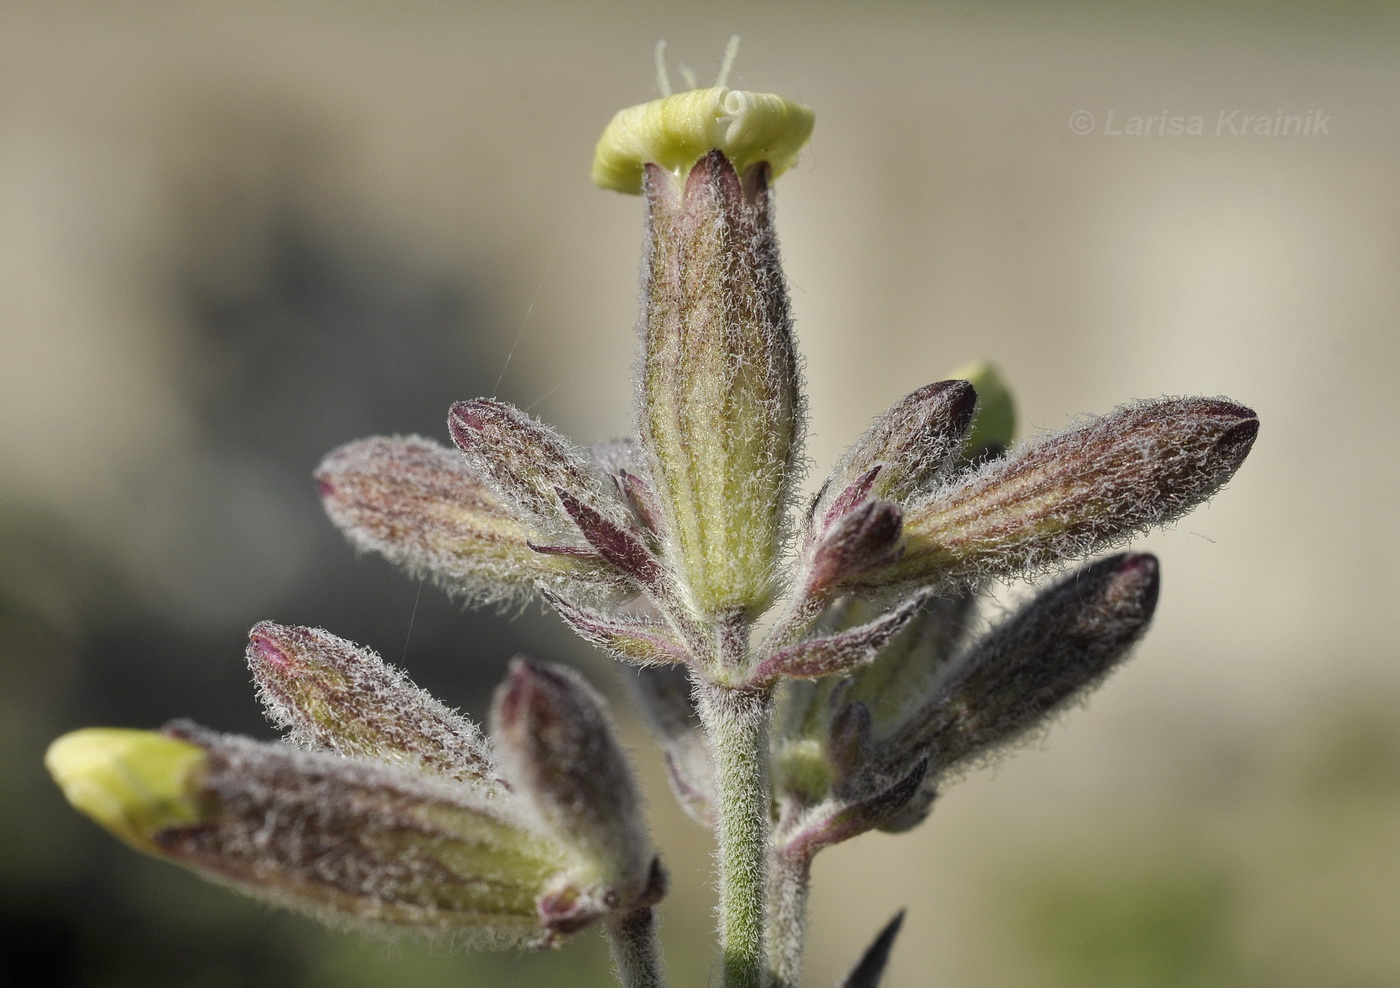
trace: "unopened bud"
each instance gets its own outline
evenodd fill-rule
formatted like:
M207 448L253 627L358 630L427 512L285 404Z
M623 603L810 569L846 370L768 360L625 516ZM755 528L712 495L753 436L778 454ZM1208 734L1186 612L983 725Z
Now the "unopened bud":
M290 741L352 757L375 758L442 775L476 787L487 793L501 791L487 742L473 723L412 683L401 671L385 663L377 654L322 630L263 622L252 628L246 657L271 722L288 731Z
M137 846L262 899L331 921L362 926L455 931L488 945L548 942L569 931L551 925L540 903L546 895L577 884L578 863L568 850L525 824L507 800L485 799L460 785L393 767L215 734L183 723L162 732L82 731L56 742L49 758L51 769L75 804ZM607 908L595 902L590 916L600 918Z
M493 601L521 595L538 582L571 588L600 587L617 579L601 561L562 555L544 555L531 549L530 539L539 537L516 510L503 503L480 472L466 464L459 452L418 437L374 437L345 445L328 455L315 473L326 513L358 549L376 552L415 575L429 575L446 589Z
M557 493L561 489L570 492L581 501L600 508L607 502L585 452L543 423L507 403L485 398L454 403L450 411L448 423L452 437L470 467L482 476L504 503L511 505L533 524L537 541L571 534L575 528ZM614 502L612 514L620 517L621 502Z
M928 489L959 448L979 397L966 380L947 380L928 385L903 398L874 421L869 430L843 455L814 503L809 531L815 534L826 530L838 515L852 507L843 503L843 493L874 471L859 496L903 503Z
M577 674L563 667L515 659L496 695L492 711L492 734L512 785L530 801L547 827L593 865L611 906L620 908L635 900L644 890L654 854L642 811L641 799L624 754L616 738L601 697Z
M1145 631L1156 607L1160 583L1158 562L1152 555L1117 555L1084 567L1042 592L950 666L927 716L914 718L904 741L931 754L936 772L1025 733L1096 684L1127 654Z
M668 778L677 801L690 817L704 826L713 826L716 816L714 772L708 745L694 701L689 676L685 668L678 666L652 666L633 670L626 678L636 703L664 749Z
M1260 422L1250 409L1221 399L1168 399L1125 406L1098 420L1025 446L985 466L963 481L905 512L905 553L896 563L862 579L872 586L933 585L1012 575L1117 544L1150 527L1175 520L1212 495L1233 475L1252 447Z

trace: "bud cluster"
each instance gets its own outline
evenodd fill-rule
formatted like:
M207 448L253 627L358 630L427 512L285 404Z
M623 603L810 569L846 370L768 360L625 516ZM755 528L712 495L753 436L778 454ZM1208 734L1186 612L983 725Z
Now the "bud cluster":
M647 834L638 792L600 697L569 670L517 660L495 698L491 739L371 652L320 630L262 622L249 634L248 661L270 720L287 731L287 743L261 743L177 722L158 732L88 729L56 740L47 756L50 769L72 803L133 845L251 894L340 924L382 929L450 931L481 945L551 944L603 918L649 906L664 892L665 880Z

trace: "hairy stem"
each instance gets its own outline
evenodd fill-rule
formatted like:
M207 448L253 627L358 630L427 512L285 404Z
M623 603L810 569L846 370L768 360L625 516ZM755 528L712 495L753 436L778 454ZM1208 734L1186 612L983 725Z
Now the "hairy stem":
M800 983L812 855L805 853L779 853L774 854L771 864L769 898L770 918L767 947L774 988L797 988Z
M648 905L627 912L613 915L607 921L606 928L611 954L622 988L661 988L665 984L654 909Z
M720 926L724 988L761 988L765 982L765 936L769 815L768 730L771 713L771 692L736 689L702 681L698 686L699 711L710 743L714 764L718 808L717 861L720 883Z

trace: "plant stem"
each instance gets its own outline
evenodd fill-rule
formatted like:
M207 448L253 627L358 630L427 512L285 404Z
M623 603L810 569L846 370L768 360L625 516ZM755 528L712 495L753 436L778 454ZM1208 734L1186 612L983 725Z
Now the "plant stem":
M770 969L773 973L774 988L797 988L800 982L805 934L812 854L799 852L787 853L778 852L772 857L770 879L770 924L767 946Z
M771 712L771 692L737 689L703 681L697 687L698 708L712 749L718 806L717 839L717 862L720 884L720 923L724 988L762 988L766 980L765 936L769 815L768 729Z
M606 931L613 960L622 988L662 988L665 982L662 970L660 946L657 936L655 914L652 907L644 906L630 911L610 916L606 924Z

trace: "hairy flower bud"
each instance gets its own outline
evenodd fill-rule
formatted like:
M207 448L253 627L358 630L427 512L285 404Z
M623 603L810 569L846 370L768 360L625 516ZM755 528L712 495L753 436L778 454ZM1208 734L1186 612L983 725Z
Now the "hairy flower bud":
M1117 544L1150 527L1175 520L1212 495L1233 475L1253 445L1260 424L1251 409L1222 399L1162 399L1123 406L1103 418L1023 446L905 512L905 552L897 562L862 579L867 586L935 585L1011 575Z
M360 926L461 932L485 946L549 942L568 931L543 917L545 899L577 885L578 864L567 848L531 828L511 809L511 800L487 799L450 782L388 766L219 735L188 724L175 724L163 733L88 731L58 740L50 753L50 768L78 807L139 847L259 898L303 911L327 921ZM605 910L596 905L591 916L598 919Z
M928 385L908 395L882 414L840 459L812 505L808 537L826 531L837 519L867 497L903 504L927 489L957 451L973 415L978 395L966 380L947 380ZM857 498L847 497L853 485L860 485Z
M685 669L675 666L652 666L636 669L626 678L638 706L664 749L669 782L678 802L690 817L704 826L712 827L717 816L714 771L709 748L694 701L690 678Z
M611 908L623 908L644 892L655 856L642 812L642 802L623 751L615 737L602 698L577 674L567 668L515 659L496 695L492 711L492 734L511 783L529 800L548 828L593 866L605 891L600 893Z
M682 184L661 168L649 164L646 177L649 237L645 264L642 373L639 420L675 568L682 574L698 617L757 614L771 602L801 430L799 379L786 293L773 229L767 167L755 165L742 179L725 155L716 150L701 157Z
M373 437L344 445L327 456L315 474L326 512L358 549L377 552L416 575L428 575L447 589L490 601L518 596L537 583L566 588L578 595L586 588L599 589L617 579L609 567L594 559L536 553L529 540L539 537L514 509L501 501L481 472L469 466L458 452L419 437Z
M533 523L536 539L558 537L573 531L570 515L558 497L561 489L596 508L606 506L613 509L609 513L621 518L620 502L610 502L601 490L587 454L554 430L507 403L485 398L454 403L447 420L452 438L470 467L483 477L500 499Z
M322 630L261 622L251 630L247 658L269 719L296 743L352 757L374 758L438 774L475 787L486 794L502 791L488 744L474 724L409 681L401 671L385 663L377 654Z
M1160 587L1159 566L1154 555L1126 554L1108 557L1080 569L1039 594L944 669L923 710L910 715L906 727L888 740L885 758L930 756L935 774L1028 731L1097 684L1131 649L1146 629L1154 612Z

